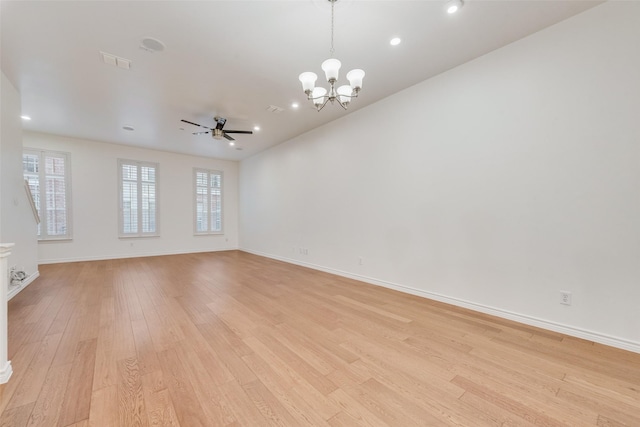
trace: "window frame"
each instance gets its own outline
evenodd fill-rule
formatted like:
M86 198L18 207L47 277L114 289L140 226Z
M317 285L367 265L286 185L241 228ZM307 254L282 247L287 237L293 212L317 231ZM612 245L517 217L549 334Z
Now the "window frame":
M24 180L29 181L25 175L24 164L24 155L33 155L38 156L38 188L39 207L37 210L40 218L39 231L37 238L38 242L73 241L73 229L71 175L71 153L60 151L23 147L23 165L22 170ZM43 204L46 203L46 157L62 157L64 160L64 176L65 201L66 233L63 235L49 235L47 231L49 222ZM34 204L36 200L32 200ZM34 176L34 173L29 174Z
M224 193L224 175L223 171L203 168L193 167L193 232L195 236L218 235L224 234ZM209 221L207 231L199 231L198 228L197 193L198 187L197 174L202 172L207 173L207 190L207 205L210 209L211 203L210 199L211 193L211 175L216 175L220 176L220 230L212 230L211 212L209 210L207 213Z
M160 220L159 197L159 163L144 161L118 158L117 162L118 184L118 237L121 239L138 238L155 237L160 237ZM137 187L137 193L136 197L139 208L139 212L137 220L138 230L136 233L124 233L124 226L123 191L123 165L136 166L137 170L137 177L136 181ZM153 167L155 171L154 183L155 187L155 230L152 232L144 232L142 225L143 220L142 209L142 178L141 167Z

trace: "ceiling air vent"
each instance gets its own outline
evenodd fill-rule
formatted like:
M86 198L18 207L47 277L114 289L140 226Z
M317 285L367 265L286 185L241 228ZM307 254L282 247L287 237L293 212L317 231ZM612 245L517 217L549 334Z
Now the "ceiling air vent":
M268 111L275 114L277 114L281 113L285 110L282 108L274 105L270 105L267 107L267 111Z
M104 52L100 52L103 62L109 65L116 66L123 69L130 69L131 65L131 61L130 60L115 56L115 55Z

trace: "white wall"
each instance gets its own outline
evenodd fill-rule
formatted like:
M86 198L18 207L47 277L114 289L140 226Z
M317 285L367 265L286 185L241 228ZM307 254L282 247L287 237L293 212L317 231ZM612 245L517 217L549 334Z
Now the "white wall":
M24 283L30 282L38 276L37 248L37 225L31 210L25 189L22 168L22 139L21 106L20 96L18 92L6 76L2 72L0 87L1 96L0 155L0 243L15 243L7 260L8 268L15 267L25 271L28 276Z
M640 2L609 2L434 78L241 162L240 169L240 247L245 250L307 265L598 341L640 352L640 48ZM559 290L573 293L573 306L559 305Z
M72 219L73 239L67 242L41 242L38 246L38 254L40 263L101 259L235 249L238 245L238 162L227 161L124 146L24 131L24 147L67 152L71 154ZM119 158L159 163L159 209L160 237L118 239L118 187L117 162ZM223 221L224 235L193 236L193 167L223 171Z

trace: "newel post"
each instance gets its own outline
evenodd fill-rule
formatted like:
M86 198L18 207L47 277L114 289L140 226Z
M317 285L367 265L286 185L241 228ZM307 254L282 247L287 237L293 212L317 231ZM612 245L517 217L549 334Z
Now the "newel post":
M7 316L8 306L8 302L7 297L8 293L9 279L7 263L7 258L11 253L11 248L15 245L12 243L0 244L0 384L7 383L12 373L11 363L8 359L8 320Z

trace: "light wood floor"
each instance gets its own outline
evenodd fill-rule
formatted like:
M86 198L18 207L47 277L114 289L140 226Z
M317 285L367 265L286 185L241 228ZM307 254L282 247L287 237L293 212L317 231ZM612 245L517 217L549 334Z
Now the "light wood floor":
M9 356L15 371L11 380L0 388L0 426L137 426L176 425L184 426L379 426L445 425L480 426L640 426L640 355L549 332L319 272L235 251L228 252L51 265L40 266L41 277L9 303Z

